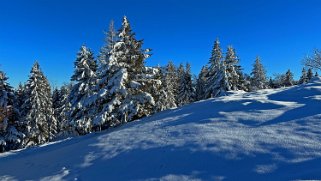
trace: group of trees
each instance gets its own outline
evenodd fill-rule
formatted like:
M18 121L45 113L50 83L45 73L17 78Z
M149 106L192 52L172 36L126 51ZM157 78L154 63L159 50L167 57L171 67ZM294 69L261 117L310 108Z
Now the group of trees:
M8 150L43 144L49 141L72 135L83 135L94 131L98 131L123 124L157 112L191 103L195 101L228 94L228 91L235 91L239 90L250 91L268 88L274 88L282 86L290 86L296 83L290 70L285 75L279 75L274 79L267 80L266 71L257 56L250 75L244 74L239 63L239 59L233 47L229 46L224 57L218 38L215 42L209 62L202 69L197 78L193 78L190 64L176 66L170 61L165 67L149 67L145 66L145 60L151 56L150 49L142 49L143 41L137 40L128 20L124 16L121 28L116 32L112 21L106 36L105 45L103 46L97 60L89 48L83 45L78 52L74 65L74 72L71 78L71 83L52 90L48 80L41 70L37 62L33 65L27 84L22 84L15 90L9 85L8 80L4 72L0 72L0 151ZM306 83L313 76L311 68L307 73L304 68L299 83Z

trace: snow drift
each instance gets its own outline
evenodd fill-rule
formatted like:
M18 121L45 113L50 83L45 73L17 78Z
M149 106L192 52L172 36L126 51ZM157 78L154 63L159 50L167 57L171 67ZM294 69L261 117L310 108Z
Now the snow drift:
M129 123L123 126L103 132L70 139L34 148L0 154L0 180L143 180L294 180L321 179L321 78L315 78L309 84L274 90L264 90L252 93L235 92L228 96L197 102L177 109L165 111L138 121Z

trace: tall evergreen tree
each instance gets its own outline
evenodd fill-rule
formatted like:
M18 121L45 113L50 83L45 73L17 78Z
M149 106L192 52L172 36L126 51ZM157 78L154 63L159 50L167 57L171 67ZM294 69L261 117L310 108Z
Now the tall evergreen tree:
M24 146L43 144L53 138L55 133L56 120L53 114L50 86L48 81L41 70L37 61L33 66L30 75L29 79L26 85L26 99L22 107L22 114L24 117L23 121L24 123L24 133L26 134L26 138L24 141Z
M16 99L13 88L10 85L7 81L8 79L4 72L0 71L0 152L2 151L16 149L20 147L22 142L23 136L23 134L17 130L18 123L19 119L19 115L20 115L15 103Z
M208 68L207 66L203 66L199 75L197 79L196 88L196 100L200 100L205 99L205 95L206 83L207 77L206 77L208 74Z
M227 72L226 67L225 61L222 61L217 73L216 78L216 82L214 84L215 86L213 90L212 97L214 97L223 96L227 94L228 93L226 92L231 90L231 86L229 82L229 77Z
M92 121L93 117L89 110L90 104L90 99L89 101L90 96L94 94L93 89L96 83L96 75L97 65L92 52L85 46L82 46L77 54L77 57L75 61L75 68L74 73L70 79L75 82L74 86L73 86L70 94L69 99L71 105L70 118L70 123L75 130L80 135L88 133L92 131Z
M209 63L209 67L206 84L207 86L206 90L205 91L205 98L215 97L215 96L217 92L217 87L220 86L216 84L218 83L217 79L222 76L221 75L220 65L221 65L223 57L222 51L221 49L219 40L217 39L214 44L214 45ZM225 71L224 75L226 73Z
M167 65L164 72L166 73L162 73L162 83L161 92L162 90L164 92L163 96L165 96L159 99L163 99L162 102L163 110L170 109L168 108L173 108L177 107L176 101L177 83L177 74L176 69L173 63L173 62L170 61Z
M186 65L186 69L185 70L182 64L181 64L178 71L179 71L178 74L180 76L179 83L179 90L177 98L178 105L181 106L188 104L194 101L194 91L192 83L191 69L190 64L187 63Z
M96 127L106 127L113 126L136 119L149 114L153 111L154 100L150 93L146 92L149 80L146 79L145 72L144 60L150 56L148 53L150 49L143 50L142 47L143 41L139 40L136 40L135 35L131 29L128 19L124 16L121 28L118 35L118 39L113 48L109 53L110 57L107 63L106 76L100 78L99 83L100 90L95 97L95 104L98 105L97 114L94 123Z
M228 77L229 88L230 86L231 88L231 90L238 90L239 80L239 74L237 71L237 67L238 61L239 61L236 55L234 48L233 49L230 45L227 49L227 51L225 61L226 69L226 73Z
M252 77L251 82L251 88L255 90L264 89L267 87L266 84L266 73L264 68L259 57L257 57L253 66L252 72L251 73Z
M57 116L58 124L59 135L58 136L63 138L64 137L71 135L73 133L73 129L71 124L70 126L69 117L70 119L69 114L71 110L71 105L69 100L69 96L72 88L74 86L71 84L65 84L60 88L59 93L60 96L58 105L55 110L56 116Z

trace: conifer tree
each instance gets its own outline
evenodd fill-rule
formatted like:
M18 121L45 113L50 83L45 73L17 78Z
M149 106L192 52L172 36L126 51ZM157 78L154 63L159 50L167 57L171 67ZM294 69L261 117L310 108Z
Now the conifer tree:
M92 131L92 121L93 117L91 113L89 112L90 108L90 99L89 101L90 96L94 94L93 89L96 83L96 75L97 65L92 52L85 46L82 46L77 54L77 57L75 61L75 68L74 73L70 79L75 82L74 86L73 86L69 97L69 101L71 105L71 110L69 115L70 117L70 123L77 133L81 135L88 133Z
M316 73L315 71L315 77L318 77L319 76L317 71Z
M69 119L69 114L71 110L71 105L69 101L69 97L71 90L73 86L72 84L65 84L60 88L59 93L60 96L58 105L55 110L55 112L57 116L58 123L59 137L61 137L63 138L67 136L72 135L73 131L68 119Z
M229 77L227 72L226 67L225 61L222 61L217 73L216 78L216 82L214 84L215 86L213 90L212 97L214 97L223 96L227 94L228 93L226 92L231 90L231 86L228 79Z
M313 76L313 72L311 68L309 68L307 74L308 81L309 80L311 80Z
M238 90L239 80L239 74L237 71L237 65L239 60L238 59L235 52L234 47L233 49L230 45L227 49L227 51L225 61L226 69L226 73L228 77L229 88L230 86L231 88L231 90Z
M177 88L176 90L177 82L177 74L175 66L174 66L173 62L170 61L167 65L164 72L166 73L161 73L162 75L162 82L161 91L165 92L163 94L164 97L159 98L162 99L164 100L161 100L163 108L162 109L164 110L177 107L176 100L176 94Z
M306 71L304 67L302 70L302 74L299 81L299 84L303 84L308 82L307 72Z
M266 75L265 70L261 62L259 57L257 57L253 66L252 73L251 72L252 77L251 82L251 88L255 90L264 89L266 88Z
M286 72L285 76L284 81L283 85L284 83L284 86L290 86L294 85L293 74L290 70L290 69Z
M178 70L178 75L180 76L179 81L179 90L177 98L177 102L179 106L182 106L190 103L194 101L194 91L192 83L191 70L190 64L187 63L186 65L186 69L185 70L182 64L181 64Z
M24 127L24 133L26 134L26 138L24 141L24 146L43 144L53 138L55 133L55 123L56 121L53 114L50 86L48 81L41 70L37 61L33 66L30 74L29 79L26 85L26 99L22 107L22 111Z
M237 65L236 68L236 72L238 76L238 81L237 86L239 91L240 90L249 91L248 86L249 88L248 84L249 84L246 80L246 78L243 72L243 70L241 66L239 65Z
M214 44L211 57L209 63L209 67L206 84L207 86L206 90L205 91L205 98L215 97L215 96L217 93L217 88L220 86L216 84L220 81L217 81L218 78L222 78L221 73L223 72L220 70L220 66L222 62L223 57L221 48L219 40L217 39ZM223 73L226 74L226 72Z
M19 119L19 112L15 104L16 99L13 88L12 88L8 82L8 78L3 71L0 71L0 152L2 151L16 149L20 147L22 142L23 136L23 134L17 130L18 123Z
M97 106L97 115L94 122L95 126L101 128L113 126L139 118L148 115L153 112L154 99L151 94L147 92L149 83L150 80L146 79L145 72L144 60L150 56L148 53L150 49L143 50L142 47L143 41L139 40L136 40L135 35L131 29L128 19L124 16L121 28L118 35L118 39L113 48L109 53L110 57L107 63L106 76L101 77L98 83L100 90L97 94L94 99Z
M197 79L196 88L196 100L200 100L205 99L205 95L206 83L207 77L206 77L208 74L208 68L207 66L203 66L199 75Z

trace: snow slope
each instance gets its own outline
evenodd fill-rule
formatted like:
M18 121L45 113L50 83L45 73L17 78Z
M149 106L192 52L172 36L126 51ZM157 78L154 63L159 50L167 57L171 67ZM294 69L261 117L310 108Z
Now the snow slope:
M117 128L100 133L95 133L82 137L73 138L55 143L35 148L0 154L0 180L142 180L298 180L321 179L321 78L315 78L312 82L305 85L275 90L264 90L253 93L236 92L229 96L197 102L177 109L165 111L139 121L133 122Z

